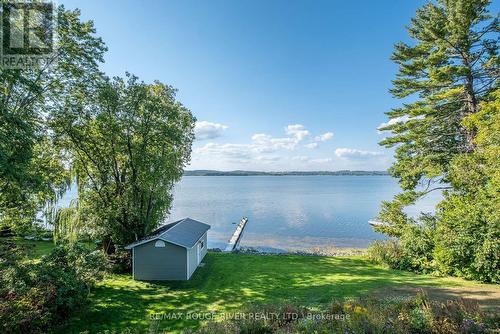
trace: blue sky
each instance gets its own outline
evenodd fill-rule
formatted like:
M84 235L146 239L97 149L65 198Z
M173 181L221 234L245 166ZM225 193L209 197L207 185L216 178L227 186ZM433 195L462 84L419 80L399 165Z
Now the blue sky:
M389 59L395 42L409 40L404 27L424 1L326 1L286 0L136 1L59 0L68 8L81 8L83 19L93 19L99 36L103 38L109 48L103 70L109 75L123 75L127 70L148 83L156 79L178 88L178 99L191 110L198 120L196 141L193 147L192 163L187 169L252 170L329 170L352 169L377 170L386 169L392 161L392 152L377 145L384 135L377 132L377 127L387 120L384 112L400 104L388 92L397 69Z

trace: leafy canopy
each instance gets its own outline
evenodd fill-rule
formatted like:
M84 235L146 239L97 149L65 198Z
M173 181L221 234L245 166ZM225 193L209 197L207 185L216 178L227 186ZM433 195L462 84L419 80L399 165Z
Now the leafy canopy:
M60 5L57 10L57 39L53 58L43 67L27 69L0 69L0 224L14 229L29 228L33 222L37 213L48 202L53 202L62 194L69 184L69 176L67 170L62 162L63 158L60 151L54 148L52 133L46 124L47 116L60 106L60 101L75 87L90 87L101 75L98 68L106 48L101 39L95 36L95 31L92 22L81 22L79 10L69 11Z
M102 82L91 97L76 89L64 100L64 108L53 117L52 124L57 133L60 144L67 149L70 154L71 165L77 180L79 201L78 207L87 223L92 224L101 236L109 236L116 243L121 244L132 241L147 234L159 224L168 212L172 201L171 191L175 182L181 178L184 167L190 159L191 145L194 138L194 125L195 119L187 109L175 99L175 90L171 87L158 82L147 84L138 81L137 77L128 74L126 80L119 78Z

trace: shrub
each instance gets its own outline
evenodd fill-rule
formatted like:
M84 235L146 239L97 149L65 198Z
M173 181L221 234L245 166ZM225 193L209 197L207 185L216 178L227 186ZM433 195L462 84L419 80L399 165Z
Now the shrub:
M433 225L432 217L423 216L424 225L413 224L406 224L401 230L401 234L399 239L391 239L383 241L376 241L368 248L368 255L369 259L378 264L383 264L395 269L406 270L421 273L428 273L434 271L433 251L434 247L433 234L434 229Z
M387 240L380 240L376 241L369 246L367 253L368 258L374 263L387 265L392 268L399 269L404 266L404 257L403 250L400 245L398 241L394 239Z
M434 255L440 272L486 282L500 283L500 216L499 212L500 200L484 192L479 192L473 195L448 194L440 205L442 209L440 213L440 222L437 229L436 247L434 251Z
M404 230L400 240L405 260L402 269L423 273L428 273L434 270L433 262L434 236L433 238L434 231L434 227L425 220L423 225L412 224L408 224ZM432 217L426 217L427 218L432 219ZM425 219L424 216L420 218Z
M115 273L131 273L132 269L132 261L131 252L127 250L121 249L117 249L116 251L108 256L111 267L111 271Z
M3 243L0 249L0 332L5 333L37 333L46 332L67 320L75 311L83 306L89 294L90 289L103 275L106 264L106 257L99 251L92 251L78 244L57 246L49 255L45 256L38 262L28 261L25 252L19 247L11 243Z

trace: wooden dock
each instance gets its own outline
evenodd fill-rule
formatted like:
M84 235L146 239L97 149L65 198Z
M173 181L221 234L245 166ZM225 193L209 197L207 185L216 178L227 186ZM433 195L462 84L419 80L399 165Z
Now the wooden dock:
M245 217L241 219L241 220L238 224L235 231L234 232L227 245L225 251L227 252L231 252L238 249L243 233L245 227L248 222L248 218Z

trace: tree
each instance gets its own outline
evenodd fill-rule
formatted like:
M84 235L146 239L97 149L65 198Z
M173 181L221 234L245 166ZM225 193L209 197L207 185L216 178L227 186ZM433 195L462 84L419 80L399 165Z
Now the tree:
M391 236L398 237L405 253L414 260L412 269L421 271L428 268L429 263L434 264L439 271L486 281L498 281L499 249L499 236L498 125L493 125L498 119L498 80L499 76L498 35L500 30L498 17L491 17L488 12L489 0L439 0L430 2L419 9L408 30L414 41L412 45L401 43L397 44L392 58L400 67L391 92L395 97L408 99L402 106L387 113L391 120L383 130L391 131L393 135L380 142L385 147L395 147L396 161L389 171L399 180L404 193L396 195L393 201L383 203L379 218L387 224L377 229ZM435 217L410 218L403 212L404 208L432 191L443 191L445 198L438 206ZM417 251L411 250L412 241L423 234L429 241Z
M391 131L393 135L380 142L384 147L396 147L395 154L396 161L390 169L391 174L398 178L405 193L396 197L394 201L384 204L379 217L390 225L381 229L388 234L397 236L399 230L408 220L402 212L403 208L430 192L438 190L451 189L449 174L451 162L457 155L474 151L475 128L466 128L462 122L468 115L475 114L479 109L479 105L497 84L499 72L496 37L499 31L498 17L493 18L487 13L488 0L440 0L436 2L430 2L418 10L408 29L410 36L414 41L413 45L402 43L397 44L392 58L400 67L391 92L396 98L409 98L413 100L387 113L391 120L390 124L381 130ZM394 219L395 215L402 219Z
M54 54L50 61L42 67L27 69L0 69L0 225L6 225L12 228L29 227L33 222L37 213L49 202L53 202L69 185L69 176L62 162L61 152L55 149L51 132L46 123L47 116L55 109L59 107L59 101L75 86L91 88L96 79L101 76L98 67L106 48L100 38L96 38L92 22L80 22L79 11L67 11L61 5L57 10L57 40Z
M137 77L127 74L126 80L118 78L103 81L93 96L89 96L76 89L64 100L64 108L53 119L51 123L56 131L60 145L70 153L70 162L78 185L78 207L85 222L93 225L105 239L109 238L116 244L128 243L147 234L159 224L168 212L172 200L171 191L175 182L181 178L184 166L189 162L192 142L194 138L194 118L187 109L175 100L175 90L171 87L158 82L147 84L138 81Z
M436 247L434 256L441 272L447 273L490 282L500 283L500 127L500 88L490 95L490 99L481 104L480 111L464 119L464 126L470 129L475 129L477 135L474 141L476 148L474 152L455 157L451 164L450 181L456 191L445 193L445 199L440 205L436 235Z

